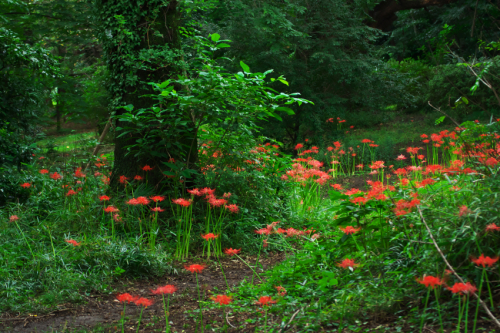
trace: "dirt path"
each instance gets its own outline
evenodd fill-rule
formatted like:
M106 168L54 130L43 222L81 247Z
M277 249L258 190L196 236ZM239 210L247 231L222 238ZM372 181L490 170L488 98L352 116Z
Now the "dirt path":
M122 332L119 323L124 306L116 300L116 294L128 292L133 295L138 295L154 300L156 303L144 310L142 318L140 332L165 332L165 321L161 296L152 294L151 289L168 284L174 284L178 289L170 301L170 314L171 332L195 332L197 315L189 315L190 311L198 309L196 282L194 275L181 268L179 275L167 275L153 280L133 281L118 281L114 288L118 291L112 295L98 295L87 297L87 304L83 306L74 306L70 304L63 304L59 310L45 315L34 316L6 317L0 318L0 332ZM226 288L225 282L219 266L212 263L198 276L203 300L209 300L210 296L223 293ZM255 328L246 324L244 329L238 327L249 317L259 314L254 313L236 316L230 315L225 318L221 309L203 310L204 323L214 327L222 327L227 320L234 328L229 326L229 332L253 332ZM228 283L231 287L236 285L246 278L251 280L252 272L245 264L235 258L225 258L222 262ZM125 326L125 332L136 332L140 308L134 305L129 305L126 309L126 315L129 319ZM261 258L260 262L265 269L284 259L284 253L274 253L265 258Z

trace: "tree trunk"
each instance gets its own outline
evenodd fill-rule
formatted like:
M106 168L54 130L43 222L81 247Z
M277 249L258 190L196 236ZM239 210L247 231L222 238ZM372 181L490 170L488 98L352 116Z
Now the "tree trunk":
M177 1L164 2L156 0L142 0L139 11L136 3L113 0L98 0L99 10L102 14L103 30L108 39L103 43L106 54L108 68L113 78L110 86L110 90L117 105L134 105L134 110L153 107L155 100L141 96L154 93L148 82L160 83L168 79L176 77L180 71L175 63L179 59L174 59L169 64L155 62L154 56L146 60L133 59L142 52L153 52L147 54L153 54L160 48L168 46L169 51L180 50L179 25L180 18ZM140 175L144 177L146 173L141 168L148 164L154 170L147 172L148 183L158 187L165 177L163 173L166 169L162 163L168 161L152 156L136 157L132 154L128 154L127 146L135 144L140 135L129 134L120 138L120 124L117 120L115 136L114 166L109 186L113 189L123 188L119 181L121 175L131 179L136 175ZM184 160L188 157L187 165L197 162L197 149L196 134L194 129L191 134L177 139L189 147L180 157L169 153L166 148L164 152L177 160ZM125 23L117 26L117 15L124 17ZM145 65L150 67L137 69L137 65ZM122 109L117 109L116 114L126 112ZM180 90L181 86L175 89Z

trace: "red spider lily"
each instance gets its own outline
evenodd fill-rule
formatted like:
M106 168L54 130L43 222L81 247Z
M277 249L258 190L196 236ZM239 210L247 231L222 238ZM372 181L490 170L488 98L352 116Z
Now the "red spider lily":
M172 294L176 292L177 290L177 288L173 285L166 285L164 286L156 288L158 289L152 290L151 291L152 293L156 295L159 294Z
M218 238L218 235L211 233L209 233L205 235L200 236L207 241L208 241Z
M460 295L472 293L475 293L477 290L478 289L469 282L465 283L456 283L452 286L454 287L447 287L448 290L455 294L456 293L460 293Z
M160 202L164 200L165 198L165 197L157 195L155 196L151 196L150 199L155 202Z
M119 222L123 221L122 220L122 218L118 215L120 214L114 214L113 217L114 221Z
M40 172L38 173L43 174L47 174L50 172L46 169L42 169L38 171Z
M107 213L114 213L119 212L119 208L118 210L117 208L113 206L109 206L107 207L103 210Z
M285 288L281 286L275 286L275 288L280 296L285 296L287 292Z
M405 156L401 154L402 155L400 155L395 159L398 160L404 160L407 158Z
M162 212L166 210L164 209L163 209L160 207L154 207L156 208L151 208L151 211L156 212Z
M97 177L102 175L103 174L97 171L94 173L95 178L96 177Z
M225 208L229 210L231 213L235 213L235 214L239 212L239 207L235 204L231 204L229 205L225 205Z
M66 194L67 197L70 196L77 194L78 193L73 190L71 188Z
M330 186L337 190L340 190L338 191L342 190L342 185L340 184L330 184Z
M350 188L352 189L348 190L345 192L343 193L349 196L356 194L360 192L360 190L356 188Z
M103 195L99 197L100 201L109 201L110 199L110 197L106 195Z
M58 180L62 178L62 176L56 172L54 172L54 173L50 175L50 179L51 178L54 180Z
M232 193L228 192L223 194L223 198L229 199L231 197Z
M144 165L146 166L142 167L142 170L145 171L150 171L154 169L152 168L148 165Z
M131 199L126 202L126 204L133 205L138 205L140 204L138 200L134 198Z
M488 158L485 162L484 161L485 165L490 166L496 166L500 161L492 157Z
M484 267L489 266L487 267L491 267L500 259L497 257L492 258L490 257L485 257L484 254L481 254L479 258L475 259L476 258L471 258L471 261L475 263L475 264L479 266L480 265Z
M369 167L374 170L384 168L384 163L386 162L382 161L376 161L372 163L373 164L369 166Z
M137 200L139 204L146 205L148 205L150 202L147 197L143 196L141 196L135 199Z
M293 149L298 150L304 147L304 145L300 143L298 143L295 147L295 148Z
M359 264L355 263L353 259L350 259L346 258L342 262L335 264L339 267L346 268L350 267L353 268L359 266Z
M343 227L339 227L341 231L343 231L345 234L350 235L348 234L353 234L357 232L361 229L360 227L356 228L355 228L352 226L348 226L344 228Z
M240 249L236 249L228 248L230 249L225 249L223 252L227 255L231 256L236 255L242 250Z
M38 158L40 159L39 160L45 159L46 158L42 156Z
M200 190L200 193L203 195L213 195L215 191L215 189L205 188L204 188Z
M228 296L224 295L218 295L215 297L211 297L211 298L215 303L219 303L221 305L227 305L231 303L232 302L232 298Z
M360 141L363 143L371 143L373 142L369 139L364 139Z
M205 265L193 264L191 265L186 265L184 268L192 273L202 273L202 272L206 267Z
M122 184L126 184L128 179L129 179L129 178L123 175L119 177L119 182Z
M363 197L357 197L355 198L350 200L350 202L351 202L358 205L365 204L368 200L367 198Z
M86 175L82 173L81 169L83 168L80 167L78 168L77 168L74 174L75 177L80 178L85 178L86 176Z
M257 301L254 303L262 307L267 306L269 306L276 303L275 299L274 301L270 296L261 296L258 301Z
M418 154L418 150L423 149L420 147L409 147L406 149L407 153L408 153L412 155Z
M457 186L452 186L450 189L450 190L454 191L458 191L462 188Z
M223 199L216 199L215 197L211 197L208 201L209 204L214 207L219 207L223 205L227 204L227 200Z
M270 235L272 231L267 229L268 228L262 228L264 229L259 229L254 232L258 234L261 235Z
M486 232L493 231L500 231L500 226L498 226L494 223L487 225L486 228Z
M195 188L194 189L190 189L186 190L191 194L193 195L200 196L204 194L199 190L201 189Z
M31 187L31 184L26 182L26 183L21 184L20 186L24 188L28 188Z
M422 134L420 137L424 139L429 137L425 134Z
M433 290L436 286L440 286L444 284L444 280L439 278L439 277L428 276L425 276L421 279L417 278L417 282L421 284L425 285L425 287L429 287L430 286Z
M182 207L187 207L191 205L192 201L181 198L177 199L172 199L172 202L179 205L184 206Z
M13 215L9 217L10 222L13 222L19 220L19 217L17 215Z
M64 241L74 246L78 246L82 243L77 242L76 240L71 239L67 240Z
M134 302L134 301L139 298L128 293L123 293L125 294L120 294L116 296L116 297L120 303L127 303Z
M149 306L153 305L153 301L149 299L141 297L137 299L136 298L133 302L137 305L139 306L141 305L146 308Z
M467 206L463 205L462 205L459 210L458 216L460 217L466 215L468 215L473 212L469 209L468 208Z
M139 175L135 175L137 176L134 176L134 180L138 180L139 181L143 180L143 177Z

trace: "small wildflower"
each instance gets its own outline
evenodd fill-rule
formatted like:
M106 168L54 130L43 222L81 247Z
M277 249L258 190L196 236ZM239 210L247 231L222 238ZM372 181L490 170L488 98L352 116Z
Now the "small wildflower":
M19 220L19 217L16 215L11 215L9 218L10 222L13 222Z
M211 233L209 233L205 235L200 236L204 239L208 241L218 238L218 235Z
M38 173L43 174L47 174L50 172L46 169L42 169L38 171L40 172Z
M266 306L270 306L271 304L275 304L276 302L275 300L271 300L273 299L269 296L261 296L258 301L255 302L255 304L262 306L260 307Z
M232 298L228 296L224 295L218 295L215 297L211 297L211 298L215 303L219 303L221 305L227 305L231 303L232 302Z
M66 194L67 197L77 194L78 193L73 190L71 188Z
M157 195L155 196L151 196L150 199L155 202L160 202L164 200L165 198L165 197Z
M239 207L235 204L231 204L229 205L225 205L225 208L229 210L231 213L235 213L235 214L239 212Z
M67 240L64 241L74 246L78 246L82 243L77 242L76 240L71 239Z
M342 262L338 263L337 264L338 267L346 268L350 267L353 268L359 266L359 264L355 263L354 260L346 258Z
M280 296L285 296L287 292L285 288L281 286L275 286L275 288Z
M100 201L109 201L110 199L110 197L106 195L103 195L99 197Z
M150 165L145 165L142 169L144 171L150 171L154 169L149 166Z
M156 208L151 208L151 211L156 212L163 212L166 210L161 208L162 207L154 207Z
M56 172L54 172L54 173L50 175L50 179L51 178L54 180L58 180L62 178L62 176Z
M184 198L181 198L177 199L172 199L172 202L176 204L181 205L181 206L186 207L190 206L192 202L190 200L182 199Z
M20 186L24 188L28 188L31 187L31 184L26 182L26 183L21 184Z
M361 229L360 227L356 228L355 228L352 226L348 226L344 228L343 227L339 227L341 231L343 231L346 235L353 234L357 232Z
M425 276L421 279L417 279L417 282L421 284L425 285L425 287L429 287L429 286L433 289L437 286L441 286L444 282L444 280L443 280L438 277L429 276Z
M206 267L205 265L193 264L191 265L186 265L184 268L192 273L202 273L202 272Z
M487 256L486 258L484 255L485 254L481 254L479 258L475 259L476 258L472 258L471 261L475 263L475 264L479 266L486 267L486 264L488 267L492 267L499 259L498 257L492 258Z
M128 303L133 302L139 297L132 296L132 295L128 293L123 293L125 294L120 294L116 297L120 303L126 302Z
M225 254L231 256L236 255L242 250L240 249L236 249L228 248L230 249L225 249L224 252Z
M120 210L113 206L109 206L107 207L103 210L107 213L115 213L119 211Z
M451 291L453 293L467 294L472 293L477 291L477 288L474 286L469 282L465 283L456 283L452 286L454 287L448 287L447 289Z
M137 299L133 301L136 305L140 306L141 305L145 307L146 309L149 306L153 305L153 301L149 299L140 297L140 298Z
M489 223L486 227L486 232L493 231L500 231L500 226L498 226L494 223L490 224Z
M177 290L177 288L173 285L166 285L164 286L156 288L158 289L152 290L151 291L152 293L156 295L159 294L172 294L176 292Z

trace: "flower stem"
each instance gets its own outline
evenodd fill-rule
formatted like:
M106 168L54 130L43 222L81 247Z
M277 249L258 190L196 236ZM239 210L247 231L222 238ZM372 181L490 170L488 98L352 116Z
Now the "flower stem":
M442 333L444 333L444 331L442 317L440 310L440 306L439 302L437 289L434 289L434 291L436 299L438 312L440 320L441 332Z
M245 261L237 254L235 254L242 262L246 264L261 281L262 283L262 279L256 271ZM253 275L252 277L252 284L253 282ZM260 252L259 253L260 255Z
M420 333L422 333L425 316L425 313L427 308L429 296L430 296L430 292L431 288L428 288L428 290L425 303L424 309L421 320L420 327Z
M126 306L126 302L127 304L126 300L124 303L124 307L122 317L122 333L124 333L125 316Z
M143 314L144 307L141 307L141 310L139 320L137 329L136 333L140 332L139 331L141 321L142 317L142 312Z
M164 294L162 294L164 309L166 324L166 332L168 333L170 330L168 318L167 311L168 313L169 303L169 297L170 295L167 296L167 305L165 308L165 303Z
M477 319L479 308L479 301L477 301L476 309L475 314L473 328L473 333L475 333L476 329ZM478 292L477 295L480 296L481 294L483 281L484 279L485 269L483 266L482 276L481 274L481 279Z

